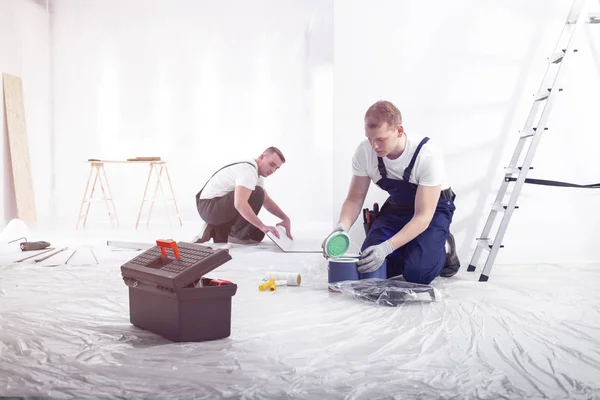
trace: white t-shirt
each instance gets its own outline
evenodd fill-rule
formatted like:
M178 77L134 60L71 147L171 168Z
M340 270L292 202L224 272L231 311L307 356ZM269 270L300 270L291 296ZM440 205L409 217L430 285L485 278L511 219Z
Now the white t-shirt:
M425 186L434 186L441 185L443 190L449 187L446 177L442 153L438 147L430 140L422 146L416 160L409 178L409 182L415 184ZM352 165L353 174L357 176L369 176L374 183L378 182L382 177L378 169L378 162L376 153L372 148L368 140L364 140L358 147L354 155ZM423 137L410 134L407 138L406 146L402 154L397 158L393 160L383 156L383 159L388 178L402 180L404 171L408 166L417 148Z
M200 199L209 199L223 196L230 192L234 191L236 186L242 186L254 191L256 186L264 187L264 177L258 177L258 167L255 160L248 160L244 162L224 168L215 174L207 183L201 194Z

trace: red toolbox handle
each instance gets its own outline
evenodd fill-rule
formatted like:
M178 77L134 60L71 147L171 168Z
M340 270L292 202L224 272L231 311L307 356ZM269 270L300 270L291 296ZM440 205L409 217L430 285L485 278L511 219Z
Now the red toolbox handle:
M227 280L221 279L212 279L208 282L208 286L217 286L232 285L233 283Z
M169 248L173 249L174 254L176 259L180 259L181 258L177 244L175 241L168 239L170 240L156 240L157 247L158 246L161 250L162 256L165 257L167 256L166 249Z

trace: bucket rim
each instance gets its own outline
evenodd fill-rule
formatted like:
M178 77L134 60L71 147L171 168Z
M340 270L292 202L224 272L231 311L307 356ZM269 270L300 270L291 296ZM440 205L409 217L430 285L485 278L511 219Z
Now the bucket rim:
M357 262L359 258L357 257L340 257L336 258L330 258L329 261L331 263L355 263Z

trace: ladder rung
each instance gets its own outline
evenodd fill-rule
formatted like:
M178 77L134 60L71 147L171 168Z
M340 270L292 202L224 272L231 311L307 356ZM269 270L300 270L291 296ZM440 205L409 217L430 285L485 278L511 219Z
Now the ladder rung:
M549 96L552 89L550 88L546 89L544 89L539 92L535 97L535 101L539 101L546 100ZM562 87L557 90L560 91L558 92L563 91Z
M566 22L566 25L576 25L578 20L579 14L578 12L575 16L574 14L569 15L569 16Z
M506 174L516 174L522 171L522 167L507 167L505 168ZM531 170L534 168L532 167L528 168Z
M551 90L552 89L544 89L535 95L535 101L541 101L546 99L549 97Z
M493 243L494 244L492 240L488 238L477 238L477 245L482 248L485 249L489 250L493 247ZM500 248L502 248L505 246L501 245L500 244Z
M521 132L521 138L525 138L534 136L536 131L536 128L531 128L533 129L524 130L526 131Z
M523 131L521 134L521 138L525 138L534 136L537 131L537 128L533 128ZM546 131L548 130L547 126L545 129L544 127L544 131Z
M499 212L505 212L508 207L508 205L506 205L498 203L493 203L492 206L492 210ZM513 207L518 210L519 206L518 206Z
M556 64L562 61L566 53L566 50L564 49L554 54L549 58L549 62L552 63Z

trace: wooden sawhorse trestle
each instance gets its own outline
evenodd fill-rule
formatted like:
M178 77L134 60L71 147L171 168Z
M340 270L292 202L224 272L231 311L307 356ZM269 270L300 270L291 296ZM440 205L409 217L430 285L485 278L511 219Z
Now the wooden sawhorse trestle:
M116 209L113 200L113 196L109 186L104 164L109 163L129 164L133 163L138 164L144 162L148 163L150 168L138 214L137 217L135 227L138 228L145 204L149 202L150 206L147 217L147 224L149 224L159 187L166 208L170 224L172 225L171 213L169 212L168 201L172 201L174 205L176 215L181 227L182 222L169 174L166 161L121 161L89 160L90 166L90 172L81 204L77 221L76 228L78 228L81 221L83 221L82 225L85 227L92 202L104 201L112 227L119 227L119 222ZM147 198L151 181L153 181L154 176L155 184L151 198ZM100 186L102 197L93 198L98 184ZM170 198L165 197L165 187L166 183L171 196Z

